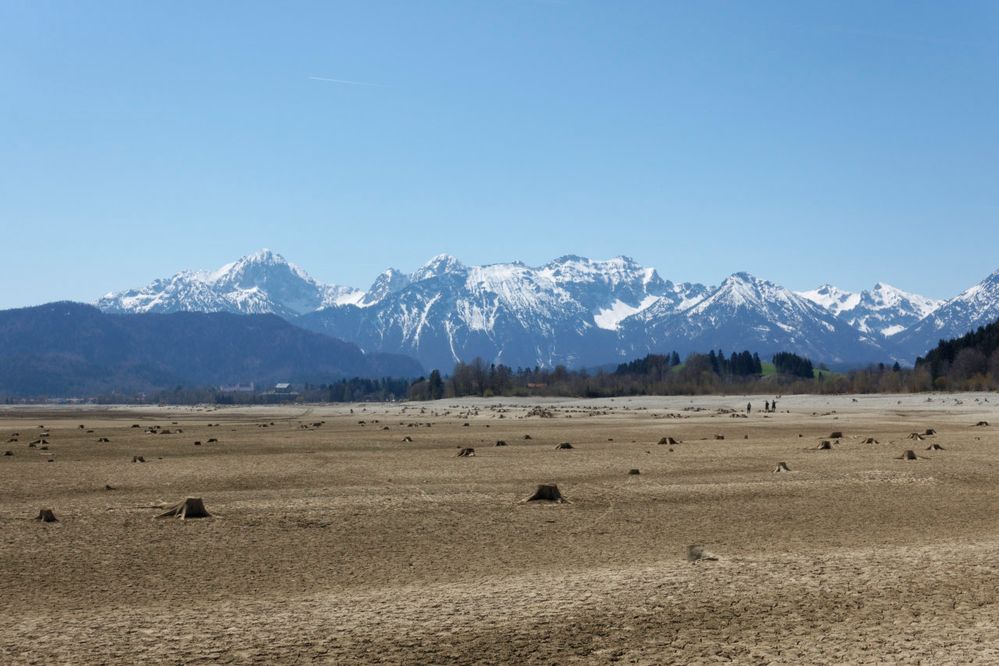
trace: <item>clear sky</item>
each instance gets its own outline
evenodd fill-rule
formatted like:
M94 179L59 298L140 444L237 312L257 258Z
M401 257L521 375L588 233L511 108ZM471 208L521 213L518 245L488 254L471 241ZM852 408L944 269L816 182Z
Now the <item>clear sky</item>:
M569 253L601 258L626 254L673 280L715 283L742 269L799 290L827 281L854 290L881 281L939 298L953 295L999 268L999 2L686 2L610 0L422 0L335 2L1 0L0 8L0 308L67 298L91 301L107 291L139 286L183 268L213 268L264 246L278 251L323 281L365 287L386 266L412 270L443 251L471 264L518 260L534 265Z

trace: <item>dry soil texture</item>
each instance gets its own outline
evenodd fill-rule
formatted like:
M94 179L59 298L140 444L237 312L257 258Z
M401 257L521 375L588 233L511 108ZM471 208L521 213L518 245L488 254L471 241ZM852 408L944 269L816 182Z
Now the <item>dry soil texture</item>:
M447 400L427 404L208 409L180 408L9 408L0 415L0 473L0 663L633 663L998 663L999 643L999 396L983 395L783 397L777 414L759 414L766 396L575 401ZM202 497L213 518L182 521L154 517L185 497ZM557 482L568 503L521 503L539 483ZM687 562L689 544L701 544L717 561ZM52 508L59 523L34 521L41 508ZM756 408L748 418L731 414L750 401ZM920 459L898 459L911 448ZM937 434L910 440L931 427ZM791 472L773 472L782 460ZM669 435L679 444L656 444Z

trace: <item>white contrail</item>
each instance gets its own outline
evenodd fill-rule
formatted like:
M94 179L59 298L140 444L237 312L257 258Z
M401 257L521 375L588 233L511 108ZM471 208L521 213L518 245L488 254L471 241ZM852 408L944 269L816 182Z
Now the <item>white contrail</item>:
M375 83L348 80L314 76L307 77L311 80L336 83L341 84L362 86L375 87L384 87L383 85Z

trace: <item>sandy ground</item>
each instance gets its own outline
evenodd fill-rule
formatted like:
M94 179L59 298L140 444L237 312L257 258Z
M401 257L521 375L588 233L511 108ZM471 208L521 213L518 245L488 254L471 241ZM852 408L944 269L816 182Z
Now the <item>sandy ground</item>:
M766 396L574 400L448 400L423 404L237 408L0 408L0 461L0 663L629 663L859 663L999 663L999 395L966 395L783 397L777 414L759 414ZM187 497L202 497L213 518L200 520L154 519L165 507ZM521 503L538 483L557 482L569 504ZM717 561L687 562L686 547L697 542L718 557ZM52 508L60 522L47 524L33 520L41 508ZM731 415L749 401L755 406L749 419ZM475 447L475 457L456 458L458 447ZM922 457L914 462L897 459L908 448ZM663 435L682 440L675 446L656 444ZM783 460L792 472L772 472ZM931 427L937 434L908 440ZM526 415L538 406L551 416ZM147 434L153 424L171 433Z

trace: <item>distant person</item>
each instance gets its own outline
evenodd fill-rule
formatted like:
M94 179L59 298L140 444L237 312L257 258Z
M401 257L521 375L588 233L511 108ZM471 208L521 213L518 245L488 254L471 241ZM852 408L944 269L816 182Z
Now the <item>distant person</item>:
M764 408L765 413L768 413L770 410L770 405L769 401L765 401L765 410Z
M746 411L747 415L751 413L751 409L752 409L751 403L747 403L747 407Z
M776 413L777 408L776 397L775 399L772 403L771 406L772 411Z

